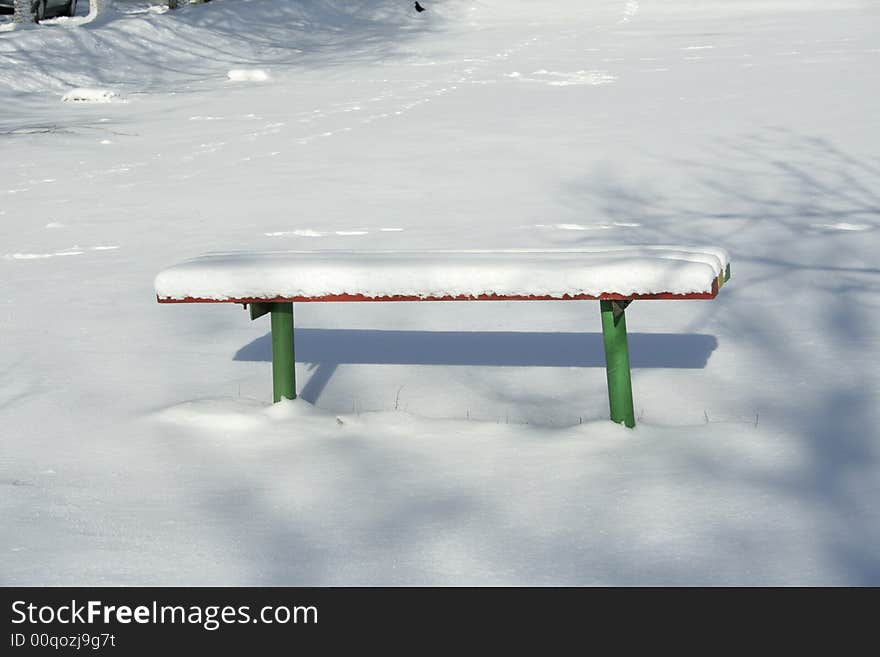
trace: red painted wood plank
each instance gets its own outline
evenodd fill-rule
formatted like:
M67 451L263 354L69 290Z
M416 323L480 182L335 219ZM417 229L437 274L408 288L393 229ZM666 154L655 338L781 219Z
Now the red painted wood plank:
M673 300L696 299L714 299L718 293L718 281L714 280L710 292L700 292L684 294L665 293L635 294L603 293L597 296L583 294L556 296L534 295L501 295L495 294L446 296L438 297L425 297L400 295L373 297L369 297L359 294L347 294L327 295L319 297L286 297L278 296L270 298L241 298L213 299L189 297L183 299L157 298L159 303L263 303L286 302L302 303L319 302L406 302L429 301L536 301L559 300Z

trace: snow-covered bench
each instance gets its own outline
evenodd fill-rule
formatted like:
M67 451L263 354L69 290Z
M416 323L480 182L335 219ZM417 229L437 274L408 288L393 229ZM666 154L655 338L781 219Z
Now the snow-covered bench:
M295 251L210 253L163 270L154 281L159 303L237 303L249 306L251 319L271 314L274 401L296 398L292 304L304 302L556 300L600 300L612 421L635 426L624 308L635 299L713 299L730 275L729 257L722 248L667 246L647 246L549 250L387 251Z

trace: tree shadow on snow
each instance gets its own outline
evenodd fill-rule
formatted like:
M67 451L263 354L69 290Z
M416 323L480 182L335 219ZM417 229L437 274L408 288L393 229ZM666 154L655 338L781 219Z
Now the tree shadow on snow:
M204 466L198 472L216 493L203 497L203 506L234 547L246 555L250 582L270 584L452 583L473 580L477 571L498 582L589 584L717 584L880 583L879 529L875 490L878 465L874 310L879 292L868 240L814 228L840 217L878 226L871 189L880 189L880 175L867 177L873 186L815 184L797 171L814 159L846 176L866 176L869 169L821 143L797 140L767 147L779 166L759 152L738 151L723 171L703 162L690 163L704 184L722 193L718 204L690 205L613 180L583 183L574 202L606 203L610 219L641 221L656 242L721 243L733 253L734 278L715 302L701 305L699 327L717 321L720 339L753 369L750 380L738 382L725 408L740 406L761 411L761 430L705 433L738 448L721 452L716 440L674 440L649 454L656 460L641 495L627 491L615 468L589 470L569 488L573 508L593 502L596 491L610 491L616 502L592 511L585 522L575 513L560 520L543 523L512 522L504 505L486 496L484 488L496 482L498 463L486 462L487 481L475 475L469 484L426 451L408 449L405 441L370 442L344 437L277 444L251 473L245 449L232 456L185 440L174 443L177 449L193 449ZM328 330L297 328L298 359L324 368L309 394L314 401L337 363L591 367L603 364L599 334ZM686 333L651 335L633 333L631 339L635 367L704 367L718 342L714 336ZM267 361L271 355L267 335L239 349L237 361ZM776 170L776 190L764 195L744 181L768 168ZM312 471L327 487L296 501L296 481ZM523 500L540 495L540 480L532 487L523 481ZM293 482L283 499L267 482ZM816 194L811 216L803 220L803 199ZM815 333L813 340L797 339L791 329ZM556 476L554 472L535 468L535 478ZM699 435L699 427L688 427L687 436ZM620 463L621 469L646 467Z
M120 3L99 21L81 24L74 29L45 26L47 42L36 38L19 42L31 72L22 74L53 82L58 87L106 85L130 94L169 92L169 84L173 84L175 93L191 93L190 83L199 83L198 91L208 88L205 83L224 84L227 71L232 67L253 66L308 71L360 64L374 65L399 56L403 45L420 34L444 29L445 22L439 14L428 20L416 19L411 4L389 0L298 0L294 2L273 2L266 0L238 0L195 5L184 5L178 10L159 15L146 13L143 6ZM74 76L69 63L72 56L78 60L78 68Z
M711 322L723 327L718 336L749 364L748 381L741 381L726 410L753 416L795 438L803 464L767 469L745 461L719 463L704 451L680 454L691 471L705 474L707 482L735 482L737 486L767 495L803 515L793 522L815 527L795 549L800 554L816 553L821 557L827 583L880 584L880 515L869 491L880 470L880 449L877 445L878 403L876 310L880 305L880 269L876 265L876 231L880 230L880 160L856 156L825 138L801 135L785 127L718 142L697 160L669 158L662 166L688 180L691 189L609 175L606 170L568 183L563 190L573 213L641 225L637 236L622 234L621 239L657 243L719 244L731 251L733 279L714 303L704 305L697 327ZM766 562L766 545L746 522L730 522L715 540L749 553L754 573L772 567ZM662 573L647 574L643 581L662 579ZM798 583L798 573L789 573L787 583Z

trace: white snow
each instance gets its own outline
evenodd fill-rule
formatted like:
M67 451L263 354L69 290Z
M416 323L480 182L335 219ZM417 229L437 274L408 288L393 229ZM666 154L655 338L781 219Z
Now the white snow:
M377 251L300 251L232 252L204 255L158 273L154 285L159 299L227 299L315 297L348 294L371 298L401 296L424 298L454 296L546 296L559 299L571 296L629 295L711 293L713 284L730 262L724 249L705 249L672 246L666 247L645 247L541 250ZM354 230L344 234L360 234Z
M861 0L643 0L436 0L418 17L404 0L219 0L158 14L143 0L115 0L116 13L15 29L0 15L0 574L3 585L733 584L880 585L880 283L880 124L878 3ZM598 302L295 304L298 401L272 406L270 327L231 304L158 305L152 282L161 269L204 253L284 251L585 250L605 245L719 245L731 255L733 279L712 302L638 301L627 308L637 426L633 431L610 423ZM58 102L76 87L112 90L128 103ZM268 71L271 82L230 82L233 69Z
M67 102L100 103L108 103L117 99L118 94L111 90L106 89L86 88L76 88L69 91L62 96L62 101Z
M837 222L839 223L827 224L814 224L813 227L816 228L831 230L852 231L862 231L871 230L872 226L868 224L853 224L845 222Z
M235 81L239 82L244 81L254 81L259 82L268 80L269 76L267 72L261 69L233 69L227 72L227 76L230 81Z

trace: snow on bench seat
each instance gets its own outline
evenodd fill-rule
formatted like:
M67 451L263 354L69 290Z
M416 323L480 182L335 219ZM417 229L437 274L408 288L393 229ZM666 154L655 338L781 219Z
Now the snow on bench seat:
M534 250L310 251L228 252L210 253L165 269L154 279L157 298L162 303L217 302L252 303L262 301L371 301L557 299L603 299L714 298L728 271L729 257L723 249L708 247L657 246L621 247L612 246L583 249Z

